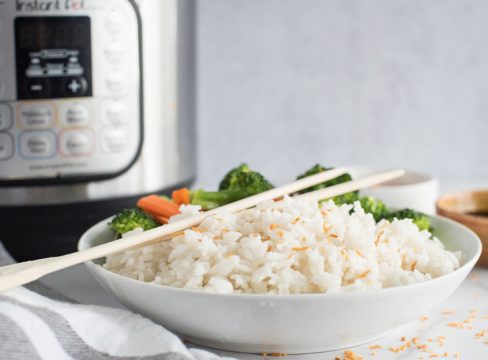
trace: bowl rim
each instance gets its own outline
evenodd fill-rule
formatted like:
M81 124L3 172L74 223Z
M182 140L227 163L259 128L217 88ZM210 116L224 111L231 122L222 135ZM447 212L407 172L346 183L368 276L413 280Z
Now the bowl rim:
M202 290L182 288L175 287L167 285L156 284L152 282L146 282L131 278L109 270L91 260L84 263L91 271L101 272L120 280L129 282L138 286L147 286L166 291L177 293L189 294L213 297L246 298L250 298L260 300L301 299L316 298L353 298L358 296L365 297L374 296L380 294L389 294L407 291L411 289L424 287L436 282L442 281L454 276L465 270L469 273L476 263L481 255L482 251L482 243L479 237L475 232L465 225L444 216L436 215L428 215L432 218L436 218L460 229L470 234L476 242L476 250L475 254L458 268L450 273L441 276L417 283L365 291L358 291L331 293L311 293L289 294L229 293L225 293L207 292ZM111 216L93 225L82 234L77 244L78 251L80 251L89 231L109 221L114 216Z
M423 172L409 169L405 169L405 173L402 177L377 185L376 186L365 190L374 190L384 192L395 192L400 191L402 192L415 190L419 188L430 187L433 185L438 187L439 183L438 178ZM374 173L380 171L384 171L394 169L389 167L383 168L379 167L350 165L345 167L351 172L368 173ZM394 182L408 176L415 177L414 181L399 184Z

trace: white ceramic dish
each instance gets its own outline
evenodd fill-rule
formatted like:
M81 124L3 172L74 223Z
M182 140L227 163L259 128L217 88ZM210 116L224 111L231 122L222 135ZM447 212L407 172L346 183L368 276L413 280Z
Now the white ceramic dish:
M429 214L435 214L435 203L439 194L439 183L437 179L425 174L409 171L407 170L405 174L401 177L380 185L361 190L361 194L365 195L369 195L380 199L393 208L411 208ZM348 168L353 178L360 178L374 174L385 170L365 167L350 166Z
M88 268L105 289L111 292L128 308L149 318L195 343L225 350L256 353L267 352L278 352L291 354L316 352L347 348L377 339L397 327L414 320L445 299L457 288L475 264L481 252L481 243L477 235L464 226L444 218L433 217L432 222L438 236L450 250L460 250L464 253L463 265L457 270L445 276L419 284L368 292L337 294L273 295L214 294L151 284L131 279L109 271L100 266L101 261L85 263ZM112 240L113 236L107 225L108 219L97 224L84 233L78 245L80 250Z

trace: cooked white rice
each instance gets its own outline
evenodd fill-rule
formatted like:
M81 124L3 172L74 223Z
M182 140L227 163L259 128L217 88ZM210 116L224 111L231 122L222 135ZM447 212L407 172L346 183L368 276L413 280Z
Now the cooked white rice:
M377 225L372 216L365 213L359 204L336 206L332 201L322 204L285 197L282 201L263 203L256 208L239 214L222 214L206 218L197 228L185 231L171 240L110 256L103 266L107 269L138 280L176 287L222 293L270 293L277 294L324 293L385 288L421 282L451 272L460 266L460 254L447 251L439 240L426 231L421 231L409 220L380 221ZM180 208L181 214L174 217L170 221L193 215L201 209L197 206L184 206Z

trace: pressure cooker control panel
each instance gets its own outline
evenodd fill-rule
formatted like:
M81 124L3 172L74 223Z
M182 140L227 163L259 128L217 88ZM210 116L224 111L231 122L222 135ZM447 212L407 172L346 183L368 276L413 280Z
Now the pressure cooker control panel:
M129 0L74 0L68 1L40 0L19 0L0 3L0 184L31 182L37 184L45 182L58 183L69 181L85 181L112 177L128 169L138 156L142 140L142 98L140 24L136 6Z

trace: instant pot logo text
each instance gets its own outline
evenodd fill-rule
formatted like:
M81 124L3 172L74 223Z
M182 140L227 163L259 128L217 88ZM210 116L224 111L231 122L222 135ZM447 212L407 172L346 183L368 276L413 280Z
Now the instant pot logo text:
M78 10L84 8L84 0L16 0L16 10L19 12L33 12L40 11L63 10Z

